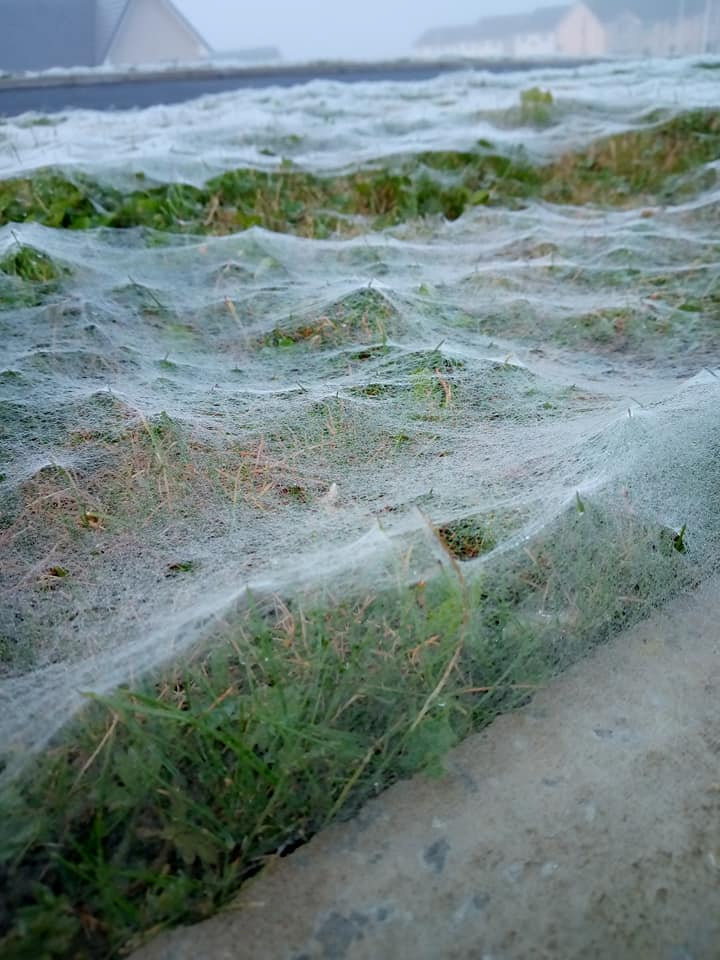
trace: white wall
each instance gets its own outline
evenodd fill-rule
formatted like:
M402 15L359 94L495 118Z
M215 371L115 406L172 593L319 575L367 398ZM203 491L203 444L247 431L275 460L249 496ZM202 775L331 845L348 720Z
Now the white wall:
M602 56L607 53L608 41L605 28L600 21L584 3L576 3L558 25L556 32L557 49L559 53L569 56Z
M134 0L123 18L106 60L109 64L120 65L142 64L172 60L191 60L205 57L209 52L206 46L198 41L197 37L163 0Z
M522 34L516 35L513 39L513 55L517 57L550 56L554 55L557 51L555 37L554 33L550 32L548 33Z
M489 58L503 57L508 54L502 41L495 41L470 40L444 45L423 45L417 47L417 54L424 57L440 58L444 57Z

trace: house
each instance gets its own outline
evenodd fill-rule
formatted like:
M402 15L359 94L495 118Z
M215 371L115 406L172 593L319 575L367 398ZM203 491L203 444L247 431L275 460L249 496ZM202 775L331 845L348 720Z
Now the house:
M526 14L485 17L473 24L465 26L431 29L421 36L415 45L418 55L436 57L440 56L532 58L575 57L590 57L604 55L606 48L605 27L593 11L584 1L574 3L540 8Z
M654 56L685 55L720 51L720 0L586 0L605 27L609 54L616 56Z
M274 46L234 49L230 48L213 52L213 59L216 63L225 61L230 64L256 65L277 63L283 59L280 49Z
M0 71L44 70L53 67L72 67L108 64L119 66L156 63L166 61L190 61L209 56L210 48L171 0L0 0Z
M685 55L720 51L720 0L586 0L576 3L542 8L526 14L486 17L470 25L429 30L416 43L417 55L481 58L504 57L568 57L623 56L627 57Z

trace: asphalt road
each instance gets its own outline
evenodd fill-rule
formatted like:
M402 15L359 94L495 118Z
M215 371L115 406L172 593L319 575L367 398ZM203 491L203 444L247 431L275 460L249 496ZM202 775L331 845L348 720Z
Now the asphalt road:
M319 79L350 83L380 81L420 81L432 79L446 72L469 69L489 70L495 72L519 71L535 67L560 66L573 69L590 61L548 63L511 61L467 62L403 62L352 64L319 64L231 69L197 69L172 72L117 74L81 74L58 77L12 78L0 79L0 116L9 117L30 111L52 113L71 108L102 110L141 108L154 105L184 102L205 95L246 88L283 87L298 85Z

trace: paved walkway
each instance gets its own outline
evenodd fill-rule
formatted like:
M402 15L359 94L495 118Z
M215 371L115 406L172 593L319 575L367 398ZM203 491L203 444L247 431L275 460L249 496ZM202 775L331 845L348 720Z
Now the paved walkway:
M247 885L234 908L196 927L168 933L132 956L137 960L453 960L720 960L720 582L714 582L614 641L540 693L528 708L498 721L451 753L448 777L434 781L421 777L397 785L368 805L356 819L328 830Z

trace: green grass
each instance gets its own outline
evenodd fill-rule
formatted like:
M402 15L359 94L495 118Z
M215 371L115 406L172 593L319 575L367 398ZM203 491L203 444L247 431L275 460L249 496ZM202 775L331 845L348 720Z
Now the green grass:
M270 859L293 849L325 824L348 813L395 780L422 770L438 772L447 749L503 711L526 701L538 685L689 581L693 571L687 557L660 531L584 499L582 511L571 508L555 531L531 543L518 558L500 564L490 580L476 574L466 580L454 558L449 573L429 582L338 601L252 601L247 613L226 625L211 647L135 687L97 700L0 800L0 824L2 956L9 958L111 957L160 927L207 917ZM472 520L438 530L438 550L444 541L456 557L473 556L491 547L491 531Z
M706 254L707 260L679 270L646 273L632 266L578 277L576 268L548 265L537 268L547 283L577 285L581 294L592 288L611 290L616 305L610 306L600 302L593 309L581 311L568 310L547 312L529 305L521 296L515 304L504 304L501 309L484 307L477 318L466 317L460 321L461 325L477 328L486 334L528 342L543 343L551 342L575 349L588 349L596 353L620 352L657 360L673 354L712 356L715 348L717 323L720 316L720 286L712 270L713 250L710 246Z
M551 92L537 87L534 87L521 91L518 118L520 123L540 127L546 126L552 122L553 116L554 99Z
M0 260L0 271L9 276L14 276L31 283L39 283L46 284L58 279L62 276L63 271L45 254L30 246L18 245L16 249Z
M476 151L426 152L341 175L320 176L286 166L271 173L243 168L214 177L202 187L179 184L148 187L140 177L138 189L124 193L78 173L72 179L51 170L0 183L0 224L33 220L54 227L78 229L101 226L124 228L139 226L174 232L225 234L257 225L276 231L315 237L357 232L370 226L381 228L419 217L441 215L452 220L474 205L516 205L535 199L564 204L593 204L624 207L681 200L716 182L716 174L704 166L720 156L720 112L696 109L654 126L605 138L585 149L567 154L544 166L534 166L520 148L505 155L495 152L490 144L479 144ZM533 122L546 122L545 114L553 108L542 92L528 91L522 107Z
M315 313L303 318L289 318L287 322L257 339L255 346L288 347L303 344L313 347L324 346L334 347L349 343L384 342L391 327L393 333L398 333L398 312L382 294L370 287L355 291L332 304L319 316Z
M55 293L59 288L61 279L69 274L69 270L57 264L46 254L28 245L18 243L0 261L0 308L11 308L41 304L48 295Z
M88 706L0 797L0 954L12 958L115 958L158 929L208 916L229 901L246 879L401 777L441 771L444 753L470 732L529 699L533 689L694 580L693 532L647 524L620 505L578 495L557 523L513 551L496 553L523 521L511 512L438 519L427 540L447 572L410 586L389 586L362 595L248 598L247 609L220 626L202 649ZM161 539L166 548L151 569L168 589L194 578L202 564L168 538L168 529L193 523L249 523L286 508L290 519L315 508L341 467L374 472L410 451L420 436L470 420L480 430L497 418L529 423L588 409L595 401L572 386L563 391L510 364L453 361L439 349L404 352L389 341L402 334L402 312L372 287L348 294L323 310L287 319L248 344L254 359L271 365L325 363L328 370L373 365L362 385L296 405L270 432L253 422L230 442L215 445L164 413L147 420L106 392L52 418L52 432L44 438L86 467L43 466L2 502L1 531L11 541L31 609L50 599L56 616L86 601L99 556L128 563L127 538ZM255 225L316 238L401 223L422 216L457 217L472 206L536 201L640 208L650 202L671 202L697 192L714 176L704 165L720 156L720 113L697 110L653 127L609 138L536 168L520 150L504 157L484 143L477 150L420 153L341 176L315 176L287 165L274 173L234 170L199 187L145 184L125 194L78 174L72 179L52 171L0 184L0 223L35 220L58 229L142 227L169 232L224 234ZM641 293L664 307L664 313L612 306L539 327L524 307L515 329L506 309L494 329L607 349L662 338L680 328L702 339L717 310L717 289L702 272L698 279L646 281ZM67 270L43 253L19 243L0 261L0 307L35 306L56 292ZM114 293L119 301L149 320L162 321L175 342L195 335L151 290L133 280ZM4 670L29 670L43 643L43 624L28 615L22 639L0 636L0 665ZM0 442L51 429L21 403L5 402L0 410ZM520 104L520 123L552 123L556 106L542 90L527 91ZM171 378L178 366L172 356L154 360L157 373ZM26 375L5 370L3 380L15 383ZM483 318L483 331L493 331L493 317Z

